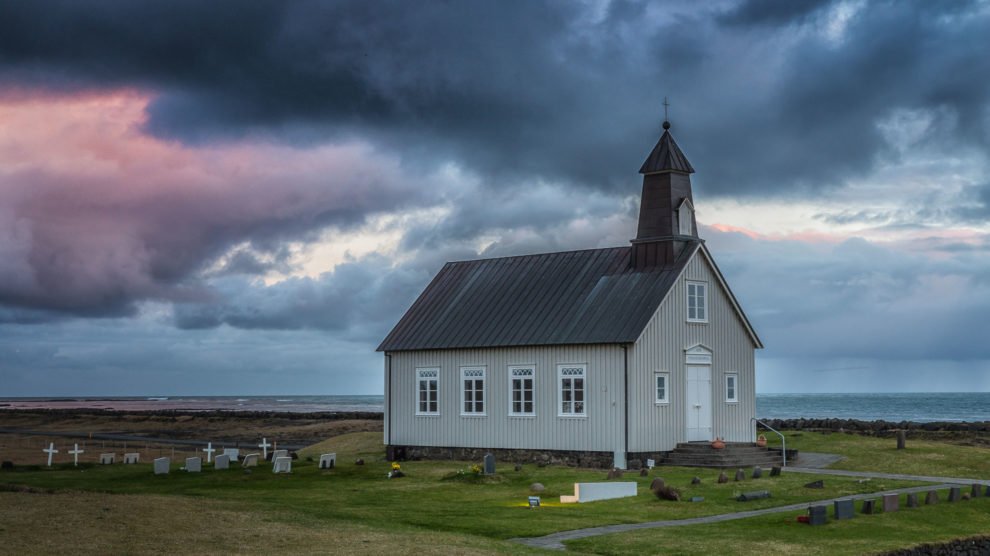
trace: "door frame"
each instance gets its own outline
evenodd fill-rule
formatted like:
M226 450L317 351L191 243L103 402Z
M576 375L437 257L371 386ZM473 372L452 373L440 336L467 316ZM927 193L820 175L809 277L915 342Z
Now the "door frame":
M684 398L685 402L685 428L684 433L686 441L709 441L714 439L714 392L713 353L711 349L702 344L695 344L685 350L684 384L685 392ZM691 367L708 368L708 388L707 397L702 391L701 395L703 399L707 398L707 407L702 409L708 414L708 427L690 427L690 419L693 402L689 397L690 383L689 371ZM698 435L704 436L705 432L697 433L706 429L708 438L697 438Z

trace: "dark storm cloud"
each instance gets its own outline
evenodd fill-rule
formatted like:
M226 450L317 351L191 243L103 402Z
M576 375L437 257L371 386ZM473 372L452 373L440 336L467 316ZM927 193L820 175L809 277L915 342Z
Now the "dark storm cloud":
M149 131L194 142L261 132L294 141L354 135L369 138L426 165L452 158L484 175L561 179L598 188L627 190L657 131L662 96L673 96L675 130L703 175L704 190L728 194L764 194L833 184L869 170L887 146L876 125L895 109L948 110L948 120L932 124L951 128L956 144L988 146L986 104L990 94L990 33L985 33L990 17L976 2L919 2L847 4L832 2L746 2L726 7L709 3L690 12L677 3L613 2L600 11L597 4L521 2L370 3L356 2L9 3L0 9L0 78L7 84L64 88L147 87L159 95L149 108ZM853 10L844 24L837 23L843 10Z

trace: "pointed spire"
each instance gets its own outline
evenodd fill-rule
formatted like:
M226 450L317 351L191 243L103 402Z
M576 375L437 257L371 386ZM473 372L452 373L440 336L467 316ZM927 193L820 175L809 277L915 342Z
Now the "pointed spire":
M686 173L695 173L694 169L676 143L669 131L670 123L666 119L663 123L664 133L640 169L639 173L648 174L666 171L672 171Z

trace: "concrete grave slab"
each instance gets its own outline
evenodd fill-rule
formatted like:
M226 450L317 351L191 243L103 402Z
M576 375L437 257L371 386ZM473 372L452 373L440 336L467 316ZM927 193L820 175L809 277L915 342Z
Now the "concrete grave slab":
M170 458L166 457L162 457L160 458L156 458L153 463L154 470L154 474L159 475L168 474L170 469Z
M230 459L231 462L237 462L239 459L239 448L225 448L222 455L227 455Z
M909 508L915 508L919 507L919 502L917 493L908 493L906 501L906 506Z
M808 512L809 524L815 526L827 524L827 506L823 505L817 505L808 507Z
M104 453L100 455L100 465L110 465L115 463L116 457L115 453Z
M602 482L600 483L575 483L575 494L571 496L564 495L560 497L561 503L581 503L626 497L637 496L637 482Z
M259 459L259 454L255 453L245 455L245 456L242 462L242 467L244 468L257 467Z
M883 495L882 498L883 511L886 513L890 513L895 512L899 510L899 494L890 494L888 495Z
M494 475L496 472L496 463L494 455L489 453L484 456L484 475Z
M281 456L273 459L273 473L291 473L292 459L287 456Z
M287 449L277 449L272 452L272 459L270 460L274 462L277 458L282 457L288 457L289 454Z
M869 515L876 513L876 500L869 499L863 501L862 506L861 512L864 514Z
M229 469L230 464L230 460L229 456L221 454L217 456L214 460L214 470L220 470Z
M135 464L139 463L140 457L140 453L125 453L123 463L128 465L131 464Z
M202 459L199 457L191 457L185 459L185 471L192 473L196 473L201 472L202 464Z
M854 517L854 501L851 499L845 499L843 500L839 500L833 501L835 520L849 519Z
M937 504L939 500L937 491L933 490L927 493L925 501L925 505L932 505Z
M335 467L336 459L336 453L327 453L325 454L321 454L319 462L319 469L332 469Z

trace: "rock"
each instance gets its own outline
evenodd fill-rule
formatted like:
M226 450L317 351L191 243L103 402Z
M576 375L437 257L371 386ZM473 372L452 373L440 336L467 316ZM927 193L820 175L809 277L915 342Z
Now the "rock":
M623 476L623 470L616 468L614 468L609 471L607 475L607 479L611 480L612 479L621 479Z
M753 479L761 478L763 473L763 469L759 466L755 466L753 469L752 476Z
M654 494L660 499L672 501L680 501L680 492L673 488L664 484L662 487L657 489L653 490Z
M355 460L355 465L361 466L365 463L363 459L361 458L359 458Z
M640 476L643 477L649 476L649 469L645 468L641 468L640 471Z
M936 491L932 490L927 493L925 500L925 505L933 505L938 503L938 495Z
M665 486L665 482L663 478L657 477L651 482L650 487L650 491L654 491Z
M697 476L696 476L692 478L691 483L693 485L697 485L701 484L701 478Z
M736 482L743 481L745 478L745 471L742 469L738 469L735 475L734 481L735 480Z
M522 465L517 463L518 464L515 464L514 469L517 473L518 472L522 470Z
M771 477L775 477L780 476L781 472L781 467L777 466L773 466L771 469L770 474Z
M911 493L907 495L907 508L915 508L919 507L918 496L916 493Z
M717 480L718 484L722 484L726 483L730 480L729 479L727 475L724 471L721 471L719 475Z
M804 486L805 488L816 489L823 489L824 487L824 481L822 480L817 480L819 481L815 481L805 484Z
M545 487L542 483L536 482L531 484L529 488L531 492L536 493L541 493L545 491Z

